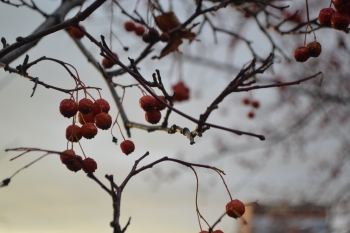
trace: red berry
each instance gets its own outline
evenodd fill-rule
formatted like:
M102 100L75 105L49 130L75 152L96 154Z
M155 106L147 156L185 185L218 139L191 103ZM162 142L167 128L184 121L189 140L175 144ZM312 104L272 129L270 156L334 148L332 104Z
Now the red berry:
M155 98L149 95L144 95L146 96L141 97L139 101L139 104L141 108L145 111L151 111L155 109L157 102Z
M145 117L146 121L152 124L156 124L160 121L161 117L161 114L159 110L151 110L153 111L149 111L145 113Z
M93 104L93 106L92 110L95 115L96 115L102 112L108 113L110 109L110 105L109 104L105 99L100 99L96 100Z
M90 139L95 138L93 137L97 135L98 130L94 123L88 123L84 124L81 128L82 136L87 139Z
M60 159L63 164L68 165L66 164L73 163L74 161L74 157L72 157L76 155L75 154L74 150L66 150L64 151L63 152L63 153L71 155L71 156L66 155L62 154L60 155Z
M82 161L82 157L80 156L76 156L73 162L68 164L66 164L66 167L70 170L76 172L80 170L81 170L82 166L80 162L78 161Z
M291 20L296 23L298 23L298 24L302 22L302 18L300 13L295 14L296 15L292 18L291 18L294 14L294 13L288 12L286 12L285 17L290 20Z
M79 30L79 29L75 27L71 27L69 31L71 36L76 39L80 39L84 37L84 33ZM85 30L85 27L81 25L80 26L81 28Z
M84 98L83 98L79 101L78 108L79 112L81 112L83 114L87 114L91 112L92 111L93 103L90 99Z
M120 145L120 147L123 153L127 155L129 155L131 153L135 150L135 146L133 142L130 140L124 140Z
M323 8L319 13L318 19L321 25L327 26L331 26L331 18L332 16L335 12L336 11L332 8Z
M234 218L238 218L242 216L245 212L245 205L240 201L236 199L231 201L226 205L226 214L231 217Z
M78 109L77 105L75 101L71 99L65 99L61 101L59 109L61 114L65 117L69 118L73 116L77 113Z
M348 0L334 0L333 3L334 6L338 12L342 13L349 14L350 10L350 1Z
M137 26L134 31L135 31L135 34L139 36L142 36L145 32L145 28L142 26Z
M249 118L254 118L255 115L254 112L249 112L248 115Z
M189 98L189 89L181 80L180 82L173 86L172 87L172 88L176 94L173 100L175 101L179 101L188 100Z
M107 113L102 112L102 113L97 114L95 117L95 123L96 125L99 129L106 130L110 128L112 123L112 119L110 115Z
M302 46L298 47L295 51L294 56L296 61L299 62L303 62L307 61L310 56L308 50L305 46Z
M81 129L79 126L76 125L75 124L73 129L73 125L71 125L66 128L66 139L69 141L73 142L77 142L82 138L82 134Z
M107 69L108 68L114 67L112 66L116 63L110 59L106 57L104 57L104 59L102 61L102 66ZM114 57L118 60L119 60L118 55L115 53L113 53Z
M224 233L224 232L220 230L217 230L213 231L213 233Z
M93 112L91 112L87 114L78 113L78 120L80 124L84 125L86 123L94 123L94 119L95 115Z
M156 110L160 110L160 111L165 109L166 107L167 106L156 99L156 103L155 108ZM158 98L160 98L163 102L167 103L165 96L158 96Z
M202 231L199 233L208 233L208 231Z
M309 55L311 56L309 57L318 57L320 55L322 48L321 49L321 44L319 42L315 41L313 42L308 43L306 47L307 47Z
M248 105L249 105L251 101L250 100L249 98L244 98L242 101L243 104Z
M336 12L332 15L331 20L331 24L334 29L339 30L343 30L347 29L350 23L349 18L349 16L345 14L337 12Z
M254 101L253 100L252 105L254 108L259 108L260 105L259 101Z
M129 31L134 31L135 30L135 26L134 22L130 21L128 21L124 23L124 26L125 30L131 32Z
M89 172L93 173L97 168L97 163L92 158L88 157L89 158L85 158L83 161L84 165L88 168L87 169L83 167L82 168L85 173L89 173Z

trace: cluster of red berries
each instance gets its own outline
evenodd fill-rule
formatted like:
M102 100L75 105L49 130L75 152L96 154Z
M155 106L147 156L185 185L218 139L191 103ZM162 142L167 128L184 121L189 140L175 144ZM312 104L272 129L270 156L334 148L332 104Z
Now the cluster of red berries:
M130 21L128 21L124 23L124 29L129 32L130 32L134 31L136 35L141 36L145 33L145 29L142 25L136 26L134 22Z
M331 27L337 30L346 30L348 27L350 23L350 0L333 0L332 3L336 10L330 7L321 9L319 13L318 19L321 25Z
M320 43L316 41L308 43L306 46L301 46L296 49L294 55L296 61L299 62L303 62L307 61L310 57L317 57L320 55L322 48Z
M145 112L145 117L146 121L152 124L156 124L160 121L161 117L161 113L160 111L165 109L166 107L167 106L163 104L153 97L149 95L144 95L146 96L141 97L139 101L140 106ZM158 98L165 102L166 102L166 98L163 96L158 96Z
M60 157L61 162L66 165L67 168L72 171L76 172L82 169L86 173L90 173L94 172L97 168L97 164L94 160L94 159L88 157L83 160L81 156L76 155L74 150L70 149L71 150L67 150L63 151ZM83 164L86 166L85 167L81 165Z
M179 102L184 100L188 100L190 96L189 95L189 88L185 85L183 81L181 81L176 84L172 86L173 91L176 93L176 94L173 100L175 101L179 101Z
M68 118L76 116L78 113L78 120L82 127L75 124L68 126L66 130L66 140L73 142L77 142L83 137L87 139L92 139L97 134L98 130L97 128L104 130L109 129L112 123L112 119L108 112L110 109L109 103L103 99L99 99L94 102L91 100L86 98L82 98L78 104L72 99L65 99L61 101L59 109L62 115Z
M260 107L260 102L256 100L252 101L252 100L248 98L244 98L242 101L243 104L246 105L250 105L254 108L256 108L256 109ZM252 110L248 113L248 117L250 118L254 118L255 114L253 110Z

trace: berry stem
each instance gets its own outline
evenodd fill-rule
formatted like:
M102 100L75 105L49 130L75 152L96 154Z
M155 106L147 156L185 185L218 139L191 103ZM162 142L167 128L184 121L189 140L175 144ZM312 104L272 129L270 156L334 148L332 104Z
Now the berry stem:
M81 144L79 140L78 143L80 147L83 154L84 158L86 158L86 156L83 149Z
M228 193L231 200L232 202L233 199L226 183L222 175L221 174L222 171L216 168L211 168L218 173L221 178Z
M121 134L123 138L124 141L125 139L125 138L122 131L120 126L118 122L118 118L120 113L120 108L121 110L123 102L125 95L125 88L123 88L123 92L120 103L120 106L119 106L117 115L113 125L111 128L111 133L113 137L113 133L112 133L114 125L117 124L118 127Z

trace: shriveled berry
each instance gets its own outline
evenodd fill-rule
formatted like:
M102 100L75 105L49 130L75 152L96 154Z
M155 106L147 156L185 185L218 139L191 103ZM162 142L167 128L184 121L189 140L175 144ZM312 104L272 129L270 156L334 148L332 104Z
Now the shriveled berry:
M167 33L165 32L160 35L160 40L163 42L168 42L170 39L170 35Z
M71 125L66 128L66 139L69 141L73 142L77 142L82 138L82 134L81 129L79 126L75 125L74 124L74 128L73 125Z
M298 47L295 51L294 56L296 61L299 62L304 62L308 60L310 56L308 50L305 46L302 46Z
M248 113L248 117L250 118L254 118L255 115L254 112L253 113L252 111Z
M110 109L110 105L109 105L108 101L107 101L104 99L100 99L96 100L93 104L93 108L92 110L95 115L97 115L99 113L103 112L108 113Z
M81 112L83 114L87 114L91 112L92 110L93 104L92 100L86 98L82 98L79 102L78 107L79 112Z
M250 99L248 98L244 98L242 101L243 104L248 105L251 103Z
M173 86L172 87L173 90L176 94L173 100L175 101L179 101L188 100L189 98L189 88L185 85L183 81L180 81L180 82Z
M135 27L135 23L131 21L128 21L124 23L124 26L125 30L131 32L129 31L134 31L136 26Z
M95 114L92 112L91 112L87 114L78 113L78 120L80 124L84 125L86 123L94 123Z
M306 47L307 47L309 55L311 56L309 57L318 57L320 55L322 48L321 49L321 44L319 42L315 41L313 42L308 43Z
M335 12L336 11L332 8L324 8L320 10L319 14L318 19L321 25L327 26L331 26L331 20L332 16Z
M97 114L95 117L95 123L96 125L99 129L106 130L110 128L112 123L112 119L110 115L107 113L102 112L102 113Z
M242 216L245 212L245 205L240 201L236 199L231 201L226 205L226 214L231 217L234 218L238 218Z
M75 154L74 150L73 150L69 149L71 150L66 150L61 153L65 153L63 154L61 154L60 157L61 162L66 165L66 164L73 163ZM69 154L67 155L63 155L65 154ZM67 156L70 155L72 156Z
M65 99L61 101L59 109L61 114L65 117L69 118L73 116L77 113L78 109L77 105L75 101L71 99Z
M93 173L97 168L97 164L94 159L93 159L89 157L87 159L86 157L83 161L84 165L88 168L87 169L83 167L82 168L85 173L89 173L89 172Z
M135 34L139 36L142 36L145 32L145 28L142 26L137 26L134 30Z
M84 33L79 30L79 29L75 27L71 27L69 31L70 35L74 38L76 39L80 39L84 37ZM81 25L79 25L81 28L85 30L85 27Z
M332 15L331 20L331 24L333 28L339 30L343 30L347 29L350 23L349 18L349 16L345 14L337 12L336 12Z
M259 108L260 105L259 101L254 101L253 100L252 105L254 108Z
M147 112L147 111L151 111L155 109L157 102L155 98L149 95L144 95L146 96L141 97L139 101L139 104L142 109Z
M113 67L115 63L114 61L106 57L104 57L104 59L102 61L102 66L107 69ZM119 59L117 54L115 53L113 53L114 57L118 60Z
M66 167L70 170L76 172L80 170L81 170L82 166L80 162L78 161L82 161L82 157L80 156L76 156L73 162L68 164L66 164Z
M142 40L146 43L150 43L151 42L151 38L148 33L146 33L142 35Z
M155 28L150 28L148 32L148 34L150 37L150 41L151 43L155 43L155 42L159 41L160 38L159 33Z
M156 124L160 121L161 117L161 114L159 110L154 110L146 112L145 113L145 117L146 121L152 124Z
M84 124L81 128L82 136L87 139L91 139L95 137L97 134L98 130L94 123L88 123Z
M129 155L131 153L135 150L135 146L133 142L130 140L124 140L120 145L120 147L123 153L127 155Z
M156 110L160 110L160 111L165 109L166 107L167 106L156 99L156 103L155 108ZM167 103L165 96L159 96L157 97L163 101L163 102Z

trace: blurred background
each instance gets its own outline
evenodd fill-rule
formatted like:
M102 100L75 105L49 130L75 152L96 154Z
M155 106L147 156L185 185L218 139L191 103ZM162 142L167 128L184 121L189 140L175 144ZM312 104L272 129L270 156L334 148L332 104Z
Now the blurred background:
M95 174L106 186L105 174L113 174L117 184L121 184L137 159L149 151L150 155L140 163L140 167L165 156L195 163L207 164L225 171L225 179L233 198L248 204L244 217L248 224L244 227L241 221L225 216L215 229L229 232L350 232L349 204L350 183L349 176L349 103L350 99L348 34L329 28L321 28L312 20L318 42L322 43L322 53L317 59L313 58L304 63L296 63L293 57L294 49L304 44L304 34L295 33L305 29L306 15L305 1L295 0L273 4L291 6L282 11L269 7L259 8L254 0L241 7L230 6L207 16L212 24L240 35L250 42L257 56L265 59L271 51L275 52L274 64L265 74L254 77L258 85L294 81L323 71L322 86L319 77L295 86L263 89L229 95L209 117L208 122L235 129L265 135L266 141L214 129L208 130L191 145L186 137L180 134L168 134L162 131L149 133L139 129L131 129L131 138L137 147L131 155L125 156L113 142L110 130L102 131L92 140L81 139L81 144L87 156L95 159L99 166ZM8 186L0 189L0 232L111 232L110 222L113 215L111 198L81 171L76 173L67 170L56 155L50 155L17 174ZM158 43L151 54L138 64L141 75L151 82L155 68L160 71L165 88L172 94L172 86L182 80L190 88L190 100L175 103L175 107L196 119L236 76L242 67L252 60L253 54L245 41L216 31L208 23L200 28L201 32L191 44L186 39L179 49L181 53L173 53L159 60L152 60L151 56L158 56L166 44ZM30 147L59 151L66 149L65 129L72 121L59 114L59 103L69 95L39 85L31 98L34 84L16 74L11 74L0 69L0 179L5 179L44 153L29 153L13 161L8 161L20 153L4 151L9 148ZM125 225L131 216L131 222L127 232L199 232L195 206L196 179L191 169L166 161L133 177L123 192L121 212L121 226ZM114 119L118 110L102 76L87 60L77 47L66 31L61 31L44 37L37 46L27 52L30 62L43 56L59 59L73 65L86 86L102 87L101 95L112 105L110 113ZM123 24L130 19L114 4L108 1L81 24L98 40L102 34L124 64L128 64L128 57L135 58L147 46L140 37L124 30ZM196 168L199 179L198 205L202 214L211 225L225 212L225 206L230 200L221 178L212 170ZM0 2L0 35L11 45L17 37L30 35L45 19L41 14L24 6L19 8ZM44 61L28 70L29 74L48 84L67 89L75 88L75 83L67 72L55 63ZM123 104L130 121L147 124L138 102L143 93L137 88L127 88ZM172 9L182 23L195 11L195 1L159 1L165 11ZM154 26L146 1L119 1L128 13L133 14L134 8ZM36 0L36 5L44 12L51 14L62 2L54 0ZM172 112L168 123L194 130L197 125ZM309 1L310 20L316 19L321 8L330 6L328 1ZM99 49L86 38L81 38L82 42L98 61L102 60ZM114 77L114 82L125 85L137 83L129 74ZM259 108L242 103L246 99L259 102ZM9 65L15 67L23 62L23 55ZM123 45L114 37L109 42L111 22L113 31ZM73 17L80 8L73 8L65 18ZM115 126L113 132L121 143L122 137ZM307 33L306 42L314 41L313 33ZM278 28L273 26L286 19L290 19ZM214 2L204 1L204 7L210 7ZM193 23L203 22L203 17L198 17ZM83 9L94 1L86 0ZM123 51L123 46L129 46L129 51ZM250 112L255 113L253 118L247 117ZM199 25L191 31L198 33ZM120 96L123 90L115 88ZM96 99L99 93L91 91ZM297 11L295 18L289 18Z

